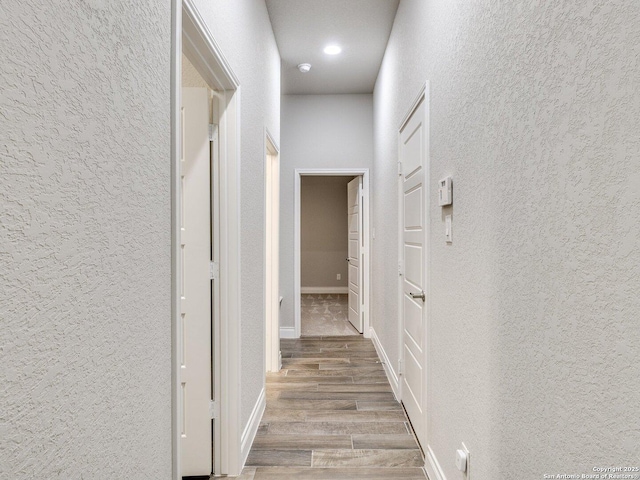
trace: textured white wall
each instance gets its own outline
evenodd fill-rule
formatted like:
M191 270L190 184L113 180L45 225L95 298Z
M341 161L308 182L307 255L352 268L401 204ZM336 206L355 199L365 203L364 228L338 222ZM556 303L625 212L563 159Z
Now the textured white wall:
M397 237L396 136L400 122L426 78L431 80L431 174L433 182L449 173L454 176L453 245L445 245L442 209L436 206L435 187L431 194L432 287L430 365L429 443L449 480L463 479L454 466L454 451L463 440L471 448L473 480L542 478L543 473L589 473L595 465L620 466L637 463L640 456L640 334L638 329L640 272L640 2L587 0L558 2L520 1L402 0L374 94L375 114L374 217L373 324L392 360L397 358L396 291L385 283L396 276Z
M181 63L182 74L181 83L182 87L195 87L210 88L206 81L202 77L197 70L189 60L186 55L182 54L182 58Z
M170 162L170 1L46 2L27 0L0 3L0 230L0 479L58 478L170 479L171 473Z
M264 203L265 125L278 144L280 137L280 58L271 27L266 7L263 1L247 0L197 0L196 4L241 84L241 250L241 307L242 337L241 368L242 424L246 424L264 383L264 350L265 346L264 295L265 208Z
M347 184L355 177L331 176L306 176L301 179L300 263L302 287L348 287L347 269L348 243L348 205ZM336 275L341 273L341 279L337 280Z
M355 95L282 95L282 146L281 151L280 264L280 292L284 298L282 303L280 325L286 327L294 327L293 277L294 219L294 174L296 168L371 168L373 160L373 97L369 93Z

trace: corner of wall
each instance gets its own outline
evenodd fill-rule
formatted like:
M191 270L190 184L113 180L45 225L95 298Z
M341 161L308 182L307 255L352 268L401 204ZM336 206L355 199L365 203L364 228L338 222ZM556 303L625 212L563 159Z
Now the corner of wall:
M393 368L391 363L373 327L370 327L370 336L383 365L386 374L393 391L395 397L399 402L400 396L400 380L398 375Z

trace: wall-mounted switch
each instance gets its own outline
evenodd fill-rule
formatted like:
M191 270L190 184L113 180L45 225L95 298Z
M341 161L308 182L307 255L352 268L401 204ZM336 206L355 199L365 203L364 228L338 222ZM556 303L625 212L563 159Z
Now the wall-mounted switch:
M446 242L450 244L451 242L452 244L452 215L449 215L445 216L445 228Z
M452 178L449 176L439 181L438 198L440 206L446 206L452 204Z
M337 281L338 280L341 280L341 275L339 272L336 276Z
M455 462L457 469L461 471L461 472L465 472L467 468L467 456L465 451L461 449L457 449L459 450L456 450L456 458Z
M455 463L457 469L465 474L465 479L470 479L470 454L468 449L464 443L461 444L461 448L456 450L456 454Z

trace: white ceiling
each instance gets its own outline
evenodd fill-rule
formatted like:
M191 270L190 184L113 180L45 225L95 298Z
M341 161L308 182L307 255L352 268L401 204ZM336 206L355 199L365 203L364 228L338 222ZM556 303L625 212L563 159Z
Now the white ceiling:
M282 60L281 82L283 94L315 94L368 93L372 92L393 23L399 0L265 0ZM333 56L324 53L323 48L329 44L339 44L343 49L341 54ZM299 63L310 63L312 67L309 73L303 74L296 69Z

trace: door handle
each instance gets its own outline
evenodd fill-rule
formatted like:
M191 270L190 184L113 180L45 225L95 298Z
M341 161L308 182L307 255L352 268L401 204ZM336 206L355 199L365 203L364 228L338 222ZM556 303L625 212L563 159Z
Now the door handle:
M346 261L350 263L350 260L347 256Z
M424 303L425 301L425 294L423 290L420 294L411 293L410 291L409 295L413 298L415 299L420 298Z

